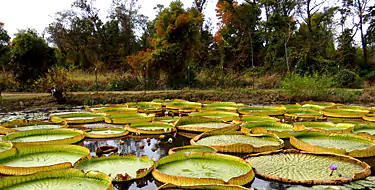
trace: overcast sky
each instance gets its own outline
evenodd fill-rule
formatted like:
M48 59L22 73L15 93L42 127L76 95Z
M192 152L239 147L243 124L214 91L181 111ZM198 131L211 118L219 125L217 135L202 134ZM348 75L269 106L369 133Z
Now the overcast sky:
M9 35L13 38L18 29L24 29L28 27L37 29L40 34L48 25L54 21L54 16L56 12L66 10L71 8L71 5L74 0L0 0L0 21L5 23L4 27L8 32ZM153 8L158 4L162 4L167 8L172 0L137 0L141 7L140 13L149 17L149 19L154 19L156 15L156 11ZM95 7L100 8L100 16L102 20L106 20L112 0L96 0ZM213 24L216 26L217 21L215 9L217 0L208 0L208 4L205 10L205 18L211 18ZM181 0L186 8L193 6L193 0ZM357 45L360 39L358 32L355 38ZM244 0L236 0L240 3L244 2ZM366 25L364 29L368 29Z

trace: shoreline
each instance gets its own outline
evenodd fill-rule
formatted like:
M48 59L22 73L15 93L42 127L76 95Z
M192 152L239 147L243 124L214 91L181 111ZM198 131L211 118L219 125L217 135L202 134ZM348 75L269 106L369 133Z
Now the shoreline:
M151 101L154 99L172 99L177 98L192 101L212 100L213 101L230 101L242 103L249 105L254 104L258 105L283 104L292 104L298 102L310 100L319 101L326 101L349 104L374 105L375 103L375 90L360 89L356 90L350 89L343 89L348 93L357 93L359 97L354 97L348 98L337 95L332 95L325 97L314 97L300 98L290 97L280 89L258 90L241 89L215 90L170 90L148 91L118 91L90 92L73 92L64 94L67 100L65 104L58 104L52 95L48 93L2 93L2 99L0 102L0 112L4 113L12 111L19 111L29 109L33 109L49 107L63 108L75 106L102 104L118 104L128 102Z

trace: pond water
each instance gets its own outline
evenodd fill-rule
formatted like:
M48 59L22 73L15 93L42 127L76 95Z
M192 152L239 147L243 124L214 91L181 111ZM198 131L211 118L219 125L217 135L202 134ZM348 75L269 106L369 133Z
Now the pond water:
M170 148L188 145L190 145L190 138L185 136L194 136L191 134L178 132L175 137L166 135L162 140L159 135L149 136L137 136L131 134L125 137L112 139L87 139L77 144L87 148L90 150L92 157L96 155L95 151L97 147L104 145L109 145L118 147L118 154L135 154L138 156L145 155L149 157L158 160L163 157L168 155L168 151ZM42 112L39 110L29 110L25 112L7 113L0 113L0 122L17 119L29 119L48 120L48 114L52 113L72 111L83 111L81 106L64 110L49 110L49 112ZM152 190L163 184L153 179L151 173L143 179L122 183L115 183L114 186L116 190L133 190L137 189ZM255 178L254 181L249 184L245 185L245 187L252 188L281 189L298 186L289 184L264 180L259 178ZM359 159L366 162L372 167L372 176L375 172L375 157L369 158ZM294 148L290 145L289 141L284 139L285 147L284 149ZM169 144L168 139L169 137L173 138L173 142ZM142 150L139 146L140 142L145 146ZM241 157L247 156L240 154L232 154ZM152 139L150 143L145 140L148 138ZM124 141L120 146L120 140ZM161 143L157 142L161 140Z

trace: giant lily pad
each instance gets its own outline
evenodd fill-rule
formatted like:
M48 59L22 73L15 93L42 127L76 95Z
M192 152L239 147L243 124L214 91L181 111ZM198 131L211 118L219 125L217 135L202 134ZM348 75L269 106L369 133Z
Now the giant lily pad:
M288 138L289 136L289 132L292 131L293 131L293 126L289 124L274 122L261 122L257 123L246 123L241 125L241 131L247 133L259 134L264 133L272 133L276 135L281 138Z
M232 122L237 123L249 123L266 122L276 122L280 121L280 120L274 117L264 116L245 115L242 115L242 116L238 118L234 118Z
M162 107L161 103L149 102L138 102L137 104L138 112L143 113L155 113L160 112L162 111Z
M114 107L103 107L94 109L90 109L91 112L96 113L115 114L122 114L131 113L135 113L137 112L137 108L132 108L116 106Z
M73 125L69 125L69 128L78 129L87 130L91 129L95 129L112 128L121 128L125 127L123 125L119 125L103 123L92 123L90 124L83 124Z
M328 152L347 155L354 157L368 157L375 156L375 140L361 136L350 134L328 133L310 131L304 131L302 132L295 132L291 133L290 139L290 143L295 147L302 150L313 152Z
M191 139L190 143L193 145L203 145L210 146L216 149L220 152L233 153L244 153L261 152L275 150L279 149L284 147L284 142L280 138L273 134L252 134L242 133L230 130L227 128L223 129L219 129L211 131L198 135Z
M171 123L174 124L181 118L179 117L172 117L169 116L165 117L156 117L152 119L153 122L160 123L169 123L167 124Z
M294 129L296 131L313 130L320 131L335 132L346 133L350 133L355 125L354 124L346 123L340 123L336 124L329 122L297 122Z
M321 112L307 109L289 109L291 110L287 110L285 114L286 117L291 117L308 118L317 118L323 116L323 114Z
M237 113L230 112L218 111L207 111L203 112L193 112L189 115L191 116L198 117L204 117L208 118L217 119L229 117L237 117L240 115Z
M370 112L367 110L348 109L323 109L325 110L321 112L325 115L324 116L330 117L345 118L361 118L368 113Z
M316 110L322 110L326 108L333 108L334 106L338 106L335 103L331 102L320 102L310 101L306 101L302 106L302 108L306 108Z
M245 105L241 103L231 102L212 102L207 104L206 103L206 107L233 107L238 108L243 106Z
M157 190L181 190L179 189L192 190L206 189L215 190L248 190L250 189L237 185L230 185L220 184L212 185L214 184L208 185L194 185L184 186L180 186L173 184L168 183L159 187Z
M231 112L235 112L236 114L237 110L237 107L205 107L201 109L202 112L207 111L222 111Z
M53 129L51 130L33 130L17 132L11 133L7 135L2 137L2 140L11 142L16 146L28 145L39 144L71 144L76 143L82 140L84 137L83 131L70 129Z
M105 122L107 123L118 124L127 124L132 123L147 122L151 121L154 116L155 118L155 115L154 114L150 114L140 113L141 114L134 113L130 113L128 114L118 114L110 115L105 118Z
M316 154L295 150L278 150L278 151L259 153L248 156L245 160L251 164L254 167L256 175L266 179L279 181L289 183L296 183L309 185L322 184L338 184L349 183L350 181L365 178L371 174L370 166L364 162L348 156L324 153ZM335 172L331 170L336 169Z
M58 169L70 168L75 162L84 157L89 156L90 152L88 149L81 146L73 145L30 145L28 146L24 146L17 148L17 151L9 153L0 153L0 173L7 175L26 175L37 172L42 171L46 171Z
M367 136L371 137L375 137L375 124L357 124L359 125L355 125L353 129L353 132L359 135Z
M66 112L64 113L58 113L50 115L50 121L57 123L65 122L69 124L78 124L91 123L100 122L104 121L104 118L105 114L94 113L78 112Z
M347 109L362 110L368 110L368 108L364 106L349 105L342 105L344 106L339 106L336 108L341 109Z
M0 159L4 158L1 156L5 156L9 154L15 154L16 150L17 149L13 148L13 144L10 142L0 142Z
M1 126L6 128L10 130L7 131L10 132L25 131L29 130L48 129L56 129L64 127L67 127L67 125L60 125L48 122L43 121L31 120L13 120L15 121L1 123Z
M287 110L292 109L298 109L302 108L302 105L298 103L294 104L289 104L283 105Z
M227 127L231 126L231 124L227 124L215 119L200 117L183 117L178 121L177 121L176 125L179 130L189 131L196 132L204 132L220 128Z
M193 152L207 152L216 153L217 151L217 150L209 146L197 145L189 145L187 146L177 147L170 149L169 148L168 154L173 154L177 152L183 152L189 154Z
M202 105L200 104L202 103L192 102L184 101L186 102L171 101L173 102L166 102L165 104L167 109L174 109L185 112L191 112L200 110Z
M273 116L284 115L286 108L283 106L250 106L248 107L242 107L238 108L238 112L241 114L246 115L266 115Z
M148 122L146 123L137 123L125 126L125 129L131 132L143 134L161 134L174 132L176 129L174 125L170 124L165 124L152 122Z
M50 171L46 172L41 172L30 175L24 176L15 176L3 178L0 182L0 188L4 190L19 190L42 189L57 190L61 189L68 190L112 190L113 188L111 183L111 179L106 175L102 173L98 172L91 171L85 174L82 170L72 169Z
M74 167L85 171L86 172L92 170L103 172L111 177L113 181L126 181L141 178L147 175L153 168L154 163L154 159L149 160L147 156L143 156L139 158L135 155L124 156L114 155L115 156L103 157L97 157L84 159L77 162Z
M96 129L90 129L86 131L85 132L85 137L90 138L95 138L93 139L102 138L112 138L121 137L127 135L129 132L123 128L100 128Z
M215 184L226 184L243 185L248 183L254 179L254 172L249 164L241 158L233 156L213 153L201 152L194 152L190 154L180 153L172 154L162 158L155 164L155 168L152 172L152 174L156 180L165 183L172 183L178 185L193 185L200 184L198 185Z
M367 115L363 116L363 120L374 122L375 122L375 114L365 114Z

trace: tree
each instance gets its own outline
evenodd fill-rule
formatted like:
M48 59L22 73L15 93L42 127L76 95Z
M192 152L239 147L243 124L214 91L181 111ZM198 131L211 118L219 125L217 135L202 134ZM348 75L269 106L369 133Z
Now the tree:
M363 53L363 56L365 64L367 64L368 63L367 58L368 60L367 52L367 48L366 35L364 30L363 27L367 22L367 12L370 0L344 0L347 4L347 6L354 10L359 20L359 23L355 25L358 26L360 31L361 41Z
M338 64L343 68L345 68L356 69L355 60L355 55L356 51L354 46L353 48L353 39L352 30L350 29L345 29L344 31L339 38L339 55Z
M367 32L366 38L368 43L371 44L375 44L375 3L373 7L372 5L369 9L370 17L370 21L369 26Z
M35 31L26 31L19 33L18 32L12 42L11 57L10 67L11 67L15 78L22 84L21 88L26 90L26 85L30 84L39 77L44 75L45 72L47 72L48 68L56 63L54 48L49 47L43 38L37 36Z
M0 67L4 68L8 63L9 61L9 54L10 50L9 45L10 37L7 32L3 27L3 24L0 24Z

